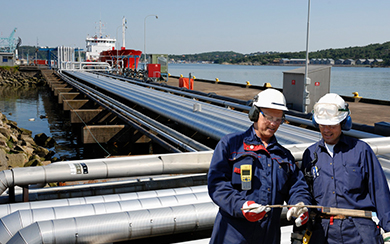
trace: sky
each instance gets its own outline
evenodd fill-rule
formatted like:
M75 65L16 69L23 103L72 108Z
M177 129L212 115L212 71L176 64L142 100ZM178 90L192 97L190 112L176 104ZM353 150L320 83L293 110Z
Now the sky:
M126 48L139 50L157 54L192 54L216 51L232 51L245 54L268 51L285 52L306 51L306 44L309 0L149 0L69 0L65 1L47 0L30 0L8 1L2 0L1 4L0 25L0 38L7 38L14 28L18 28L14 36L22 38L22 45L55 47L62 46L85 48L85 38L89 35L97 34L99 20L104 24L103 33L117 39L122 47L122 35L121 26L123 17L127 19ZM390 41L389 20L390 0L311 0L310 8L309 51L360 46ZM158 15L157 19L152 15Z

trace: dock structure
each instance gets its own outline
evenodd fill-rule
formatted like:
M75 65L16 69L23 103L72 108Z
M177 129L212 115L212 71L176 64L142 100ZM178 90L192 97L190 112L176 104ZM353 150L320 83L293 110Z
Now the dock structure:
M214 147L220 138L225 134L246 129L251 123L247 117L251 98L266 88L250 86L240 86L211 82L194 82L194 91L178 88L178 79L170 77L166 83L150 83L99 73L69 71L57 73L46 69L44 74L63 109L68 110L72 122L85 132L84 143L116 141L124 144L132 142L130 147L137 148L136 143L148 144L149 154L138 156L61 162L46 166L5 170L0 173L0 189L3 193L0 197L0 213L3 225L0 229L1 242L17 243L28 238L32 240L57 239L69 243L105 241L112 242L142 239L159 238L160 243L172 243L181 233L193 239L209 238L217 209L208 197L206 190L206 175ZM365 131L353 129L349 133L368 142L374 150L385 169L386 176L390 179L390 139L374 132L376 123L390 120L390 112L386 104L371 104L370 111L382 111L380 121L376 121L374 116L361 115L366 104L350 102L354 122L372 128ZM320 137L319 132L310 128L312 122L304 116L299 117L294 114L287 114L288 123L281 125L277 133L280 142L292 152L296 159L300 159L305 148ZM28 185L46 183L53 181L96 182L92 184L76 185L38 189L29 189ZM26 210L26 203L20 203L21 199L32 200L30 209ZM30 216L41 216L35 222L17 222L21 220L31 220ZM60 198L66 198L67 207L58 205ZM284 222L289 240L290 223ZM94 131L95 140L90 140L88 131ZM18 203L4 204L11 197ZM114 193L124 194L118 198ZM141 198L126 198L135 195ZM22 185L22 190L14 189ZM97 179L104 180L96 184ZM9 195L5 193L10 188Z

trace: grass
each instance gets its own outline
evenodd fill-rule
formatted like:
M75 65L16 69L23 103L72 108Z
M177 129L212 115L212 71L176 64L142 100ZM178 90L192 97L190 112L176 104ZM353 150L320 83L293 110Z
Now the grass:
M4 70L13 72L14 73L18 72L19 70L19 66L0 66L0 70Z

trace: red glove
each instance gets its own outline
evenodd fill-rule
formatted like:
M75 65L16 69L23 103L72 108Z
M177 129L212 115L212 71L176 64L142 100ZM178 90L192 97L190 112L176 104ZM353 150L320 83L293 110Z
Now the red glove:
M307 222L309 218L308 209L307 207L301 207L305 204L303 202L299 202L295 207L292 207L288 210L287 215L287 220L290 220L292 216L295 217L296 217L295 223L297 227L299 227L307 223Z
M258 204L253 201L246 201L243 205L242 209L243 208L242 212L244 216L247 220L251 222L255 222L261 220L264 216L265 214L271 210L271 208ZM249 210L250 209L245 210L247 208L252 208Z

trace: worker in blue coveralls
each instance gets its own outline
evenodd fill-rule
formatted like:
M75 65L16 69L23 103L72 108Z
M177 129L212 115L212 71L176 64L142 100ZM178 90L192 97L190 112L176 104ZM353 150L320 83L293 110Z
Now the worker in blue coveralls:
M311 183L307 181L312 188L314 199L313 205L360 210L368 210L378 213L379 225L386 232L381 235L380 230L371 218L360 218L341 215L331 216L324 215L316 221L310 243L346 244L351 243L355 244L364 243L369 244L384 243L390 243L390 196L388 183L378 159L368 144L360 140L344 135L341 130L348 130L353 126L348 105L338 94L329 93L324 96L314 105L313 118L314 125L318 126L322 136L321 140L304 151L301 170L312 175Z
M276 244L280 243L280 226L281 208L271 208L266 205L289 203L288 204L296 205L288 210L287 218L295 217L295 223L299 226L305 223L308 219L308 209L303 205L311 203L311 196L302 172L298 170L295 164L295 160L290 152L278 143L274 134L285 119L284 112L288 110L286 106L286 100L282 93L275 89L270 88L261 92L254 98L252 106L248 115L253 124L244 132L228 134L221 139L215 149L208 173L208 189L210 197L219 207L214 226L210 243L239 243Z

